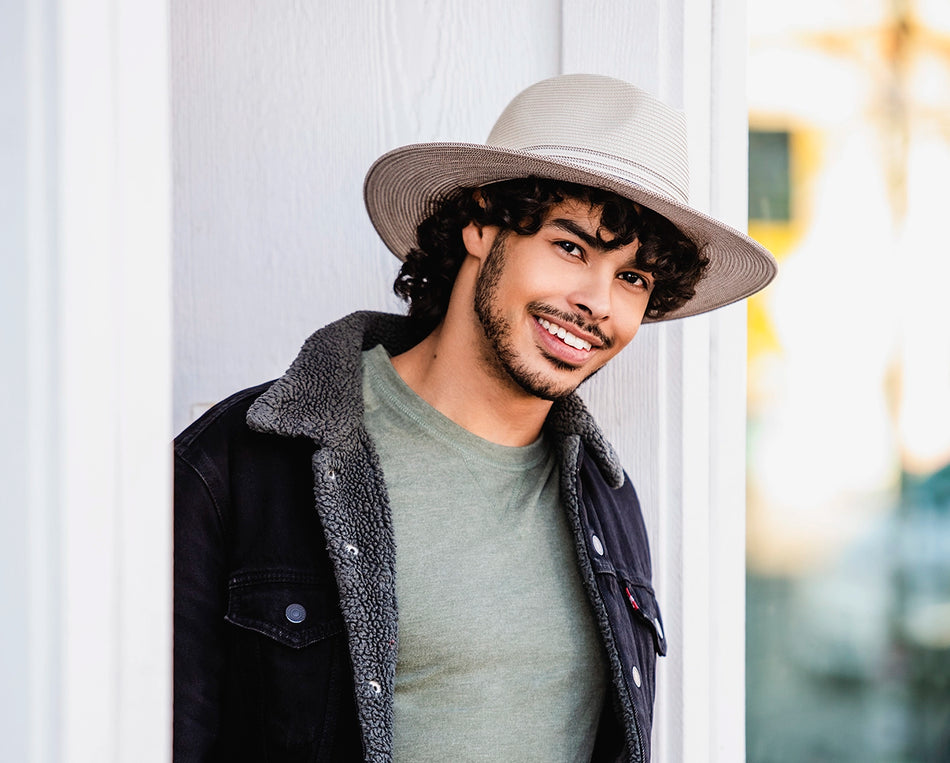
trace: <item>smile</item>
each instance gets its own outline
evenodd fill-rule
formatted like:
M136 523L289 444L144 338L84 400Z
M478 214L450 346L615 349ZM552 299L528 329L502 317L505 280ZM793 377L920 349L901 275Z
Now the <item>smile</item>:
M580 350L589 351L592 349L592 345L586 341L566 330L564 327L555 325L543 318L537 316L536 321L550 334L557 337L569 346Z

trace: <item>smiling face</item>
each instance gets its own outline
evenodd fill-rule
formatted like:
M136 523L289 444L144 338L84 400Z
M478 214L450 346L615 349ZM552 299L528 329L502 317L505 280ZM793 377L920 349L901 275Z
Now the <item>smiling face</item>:
M475 288L474 309L486 337L481 356L499 379L513 384L532 396L552 400L568 395L619 352L636 334L648 304L652 285L650 274L636 268L637 241L615 246L610 234L600 229L600 209L579 201L569 200L551 207L538 232L525 237L505 230L488 241L489 229L480 230L473 254L483 257ZM474 241L475 232L467 234Z

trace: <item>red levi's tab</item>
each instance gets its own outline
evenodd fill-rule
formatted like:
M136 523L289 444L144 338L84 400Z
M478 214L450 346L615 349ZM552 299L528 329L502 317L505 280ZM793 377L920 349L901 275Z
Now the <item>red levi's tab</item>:
M630 602L635 611L640 609L640 608L635 599L631 593L628 587L625 587L625 591Z

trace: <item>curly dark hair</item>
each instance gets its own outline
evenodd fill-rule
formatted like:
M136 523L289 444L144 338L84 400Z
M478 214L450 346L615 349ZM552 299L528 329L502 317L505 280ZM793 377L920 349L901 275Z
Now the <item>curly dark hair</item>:
M696 286L708 264L708 258L673 224L661 215L608 191L571 183L534 177L499 182L478 188L461 188L434 204L434 210L417 228L418 247L409 252L394 284L394 292L409 303L409 317L422 326L434 328L445 316L454 282L466 253L461 234L462 229L472 220L482 226L493 226L524 236L537 233L551 207L568 200L577 200L601 209L600 228L612 234L608 247L622 246L638 238L640 245L636 254L636 267L652 274L654 285L645 315L654 320L681 306L694 296Z

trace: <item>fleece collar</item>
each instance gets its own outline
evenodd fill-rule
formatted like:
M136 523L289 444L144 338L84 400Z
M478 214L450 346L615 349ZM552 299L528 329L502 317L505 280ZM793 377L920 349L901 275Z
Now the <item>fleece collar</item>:
M304 436L327 448L347 440L362 423L363 411L361 353L381 343L391 355L400 354L415 345L423 336L413 332L406 317L365 311L351 314L317 331L309 337L287 372L253 403L246 419L253 430L289 436ZM608 484L618 488L625 479L618 458L578 396L572 395L555 402L545 423L546 430L560 442L572 437L579 437L588 456L595 460Z

